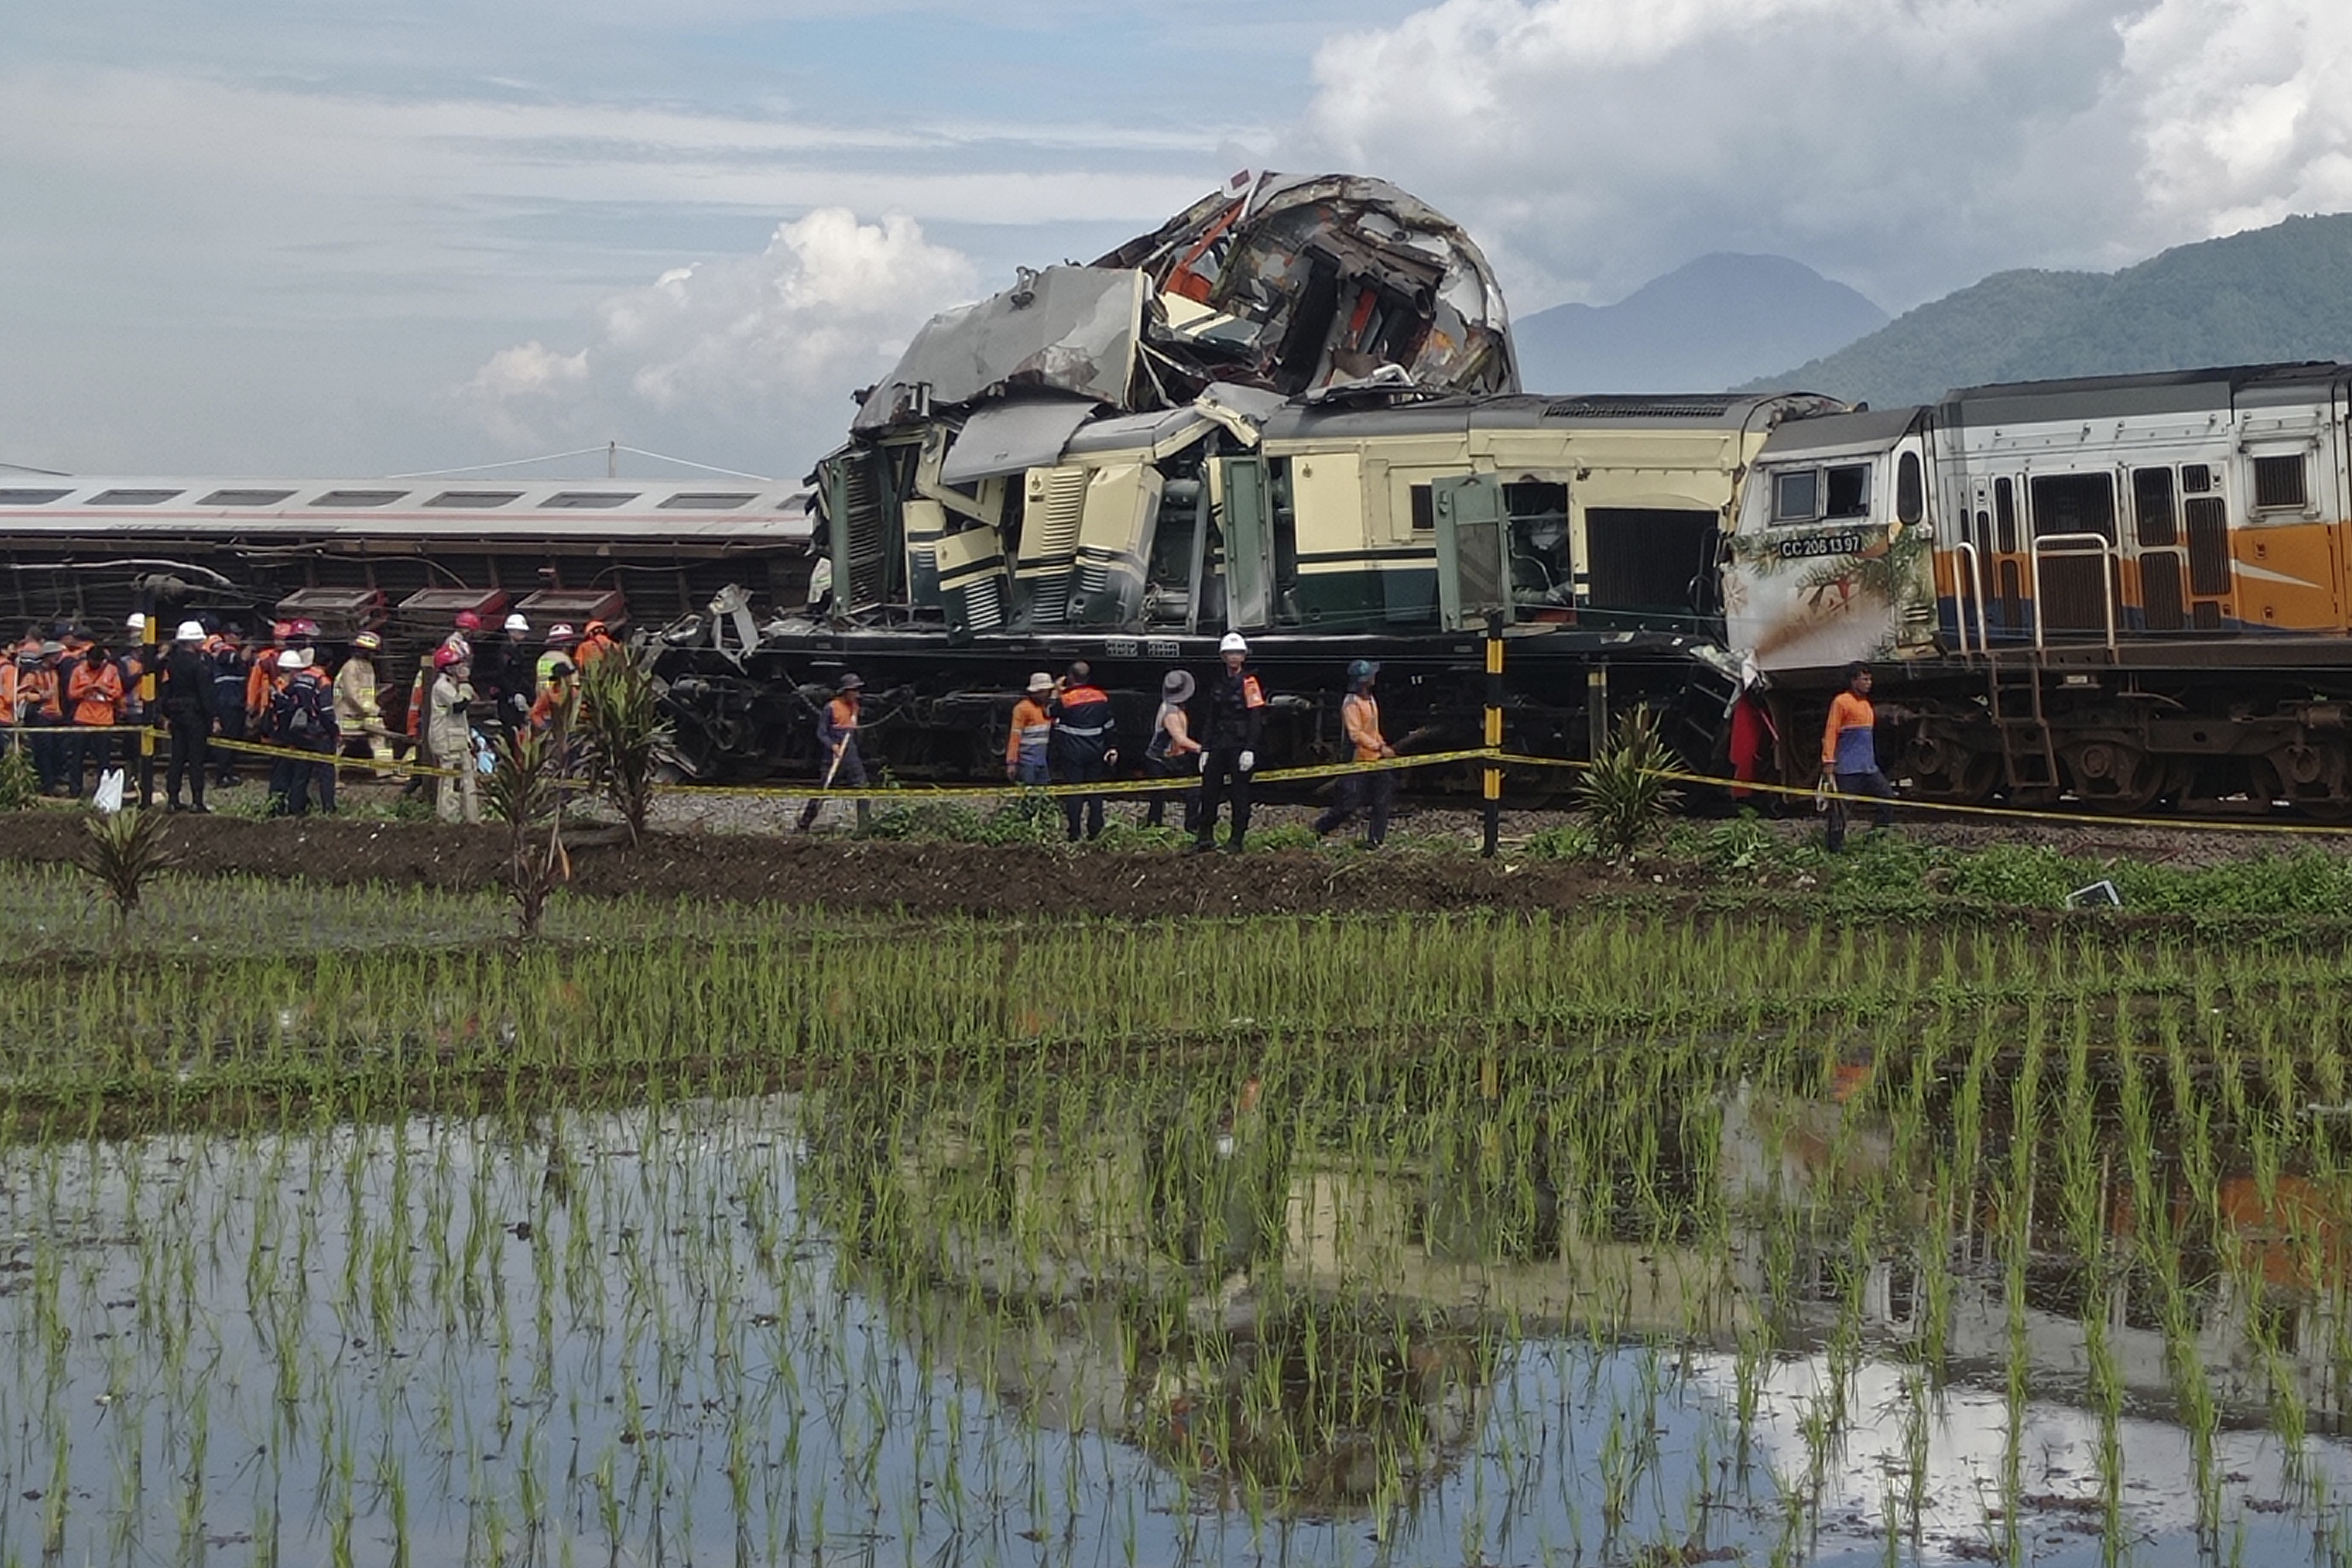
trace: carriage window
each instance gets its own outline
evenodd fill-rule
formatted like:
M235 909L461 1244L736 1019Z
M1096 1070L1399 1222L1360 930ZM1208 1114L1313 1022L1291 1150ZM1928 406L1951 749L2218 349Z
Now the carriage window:
M1416 532L1433 532L1435 526L1432 486L1425 484L1410 486L1411 528Z
M2014 553L2017 549L2017 521L2012 481L2007 477L2000 477L1995 484L1995 499L1999 530L1998 548L2001 553Z
M2200 495L2210 492L2213 487L2211 470L2209 465L2201 464L2183 465L2181 471L2182 492L2189 495Z
M2174 546L2178 538L2172 470L2168 467L2136 468L2133 478L2137 543L2145 549Z
M2253 461L2255 510L2302 510L2307 504L2305 461L2301 454L2254 457Z
M1811 469L1780 473L1776 476L1773 517L1774 523L1797 523L1812 521L1820 516L1818 472Z
M1867 463L1832 467L1826 470L1826 504L1823 515L1832 519L1866 517L1870 512L1871 468Z
M1924 483L1921 460L1917 453L1906 451L1901 455L1898 462L1896 511L1898 520L1906 526L1918 523L1924 516Z

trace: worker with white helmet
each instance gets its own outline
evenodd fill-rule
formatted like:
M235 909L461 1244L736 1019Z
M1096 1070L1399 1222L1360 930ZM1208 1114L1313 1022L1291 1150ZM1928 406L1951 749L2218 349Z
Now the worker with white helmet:
M1208 718L1202 739L1201 796L1196 836L1187 853L1213 850L1217 818L1222 801L1229 795L1232 804L1232 826L1226 847L1230 852L1242 853L1251 816L1250 787L1261 739L1267 700L1261 679L1247 668L1249 646L1239 632L1228 632L1219 643L1223 667L1207 687Z
M315 788L321 811L333 811L333 758L339 745L332 695L329 684L315 668L308 649L294 646L282 652L277 667L284 681L271 700L269 738L273 744L297 755L281 756L273 778L271 814L299 816L310 814Z
M536 690L532 657L526 645L532 630L527 617L519 612L506 614L499 637L486 637L470 662L471 684L479 702L487 706L483 719L493 741L500 731L513 731L523 727Z
M577 637L575 630L569 622L559 622L550 629L546 650L538 657L535 672L536 678L532 694L534 697L555 680L555 667L559 662L568 665L572 665L572 648Z
M158 703L168 727L170 752L166 773L166 810L182 810L183 783L187 786L191 810L203 815L210 810L205 802L210 737L219 730L215 672L206 650L207 632L200 622L188 619L178 625L173 643L163 661Z

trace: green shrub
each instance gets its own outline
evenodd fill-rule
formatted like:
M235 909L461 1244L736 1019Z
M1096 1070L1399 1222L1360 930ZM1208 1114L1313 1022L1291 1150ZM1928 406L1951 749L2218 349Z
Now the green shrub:
M1657 834L1681 795L1662 775L1675 764L1646 706L1637 706L1620 716L1608 745L1592 760L1577 789L1586 821L1602 852L1613 857L1627 857Z
M24 745L12 742L0 750L0 811L16 811L30 809L41 799L37 773Z

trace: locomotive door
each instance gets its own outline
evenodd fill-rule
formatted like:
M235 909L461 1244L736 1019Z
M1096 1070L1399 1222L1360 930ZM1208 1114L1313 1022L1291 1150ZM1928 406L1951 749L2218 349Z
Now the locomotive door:
M2151 633L2179 632L2188 624L2188 556L2179 525L2179 502L2176 470L2169 465L2135 467L2129 472L2134 517L2129 554L2136 569L2140 627Z
M1447 631L1482 630L1496 612L1507 623L1513 617L1509 520L1501 482L1493 475L1484 474L1439 478L1433 483L1433 510L1436 531L1441 626Z

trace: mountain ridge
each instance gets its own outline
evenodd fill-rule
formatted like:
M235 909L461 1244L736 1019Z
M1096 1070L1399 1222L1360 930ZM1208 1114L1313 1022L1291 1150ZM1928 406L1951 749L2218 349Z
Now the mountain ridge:
M1864 337L1785 371L1740 382L1739 392L1800 388L1878 406L1929 402L1954 388L1991 383L2352 357L2352 214L2297 215L2266 227L2177 246L2111 274L2021 269L2001 272L1905 313Z

